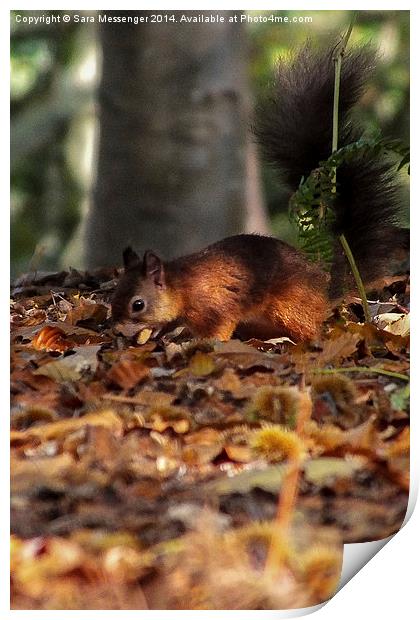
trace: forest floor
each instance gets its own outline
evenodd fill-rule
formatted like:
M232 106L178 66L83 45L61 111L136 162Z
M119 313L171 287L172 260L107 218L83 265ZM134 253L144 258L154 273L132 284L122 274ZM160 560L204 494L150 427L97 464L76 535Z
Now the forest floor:
M282 609L314 605L333 596L340 577L343 543L377 540L396 532L404 520L409 490L408 277L392 278L377 296L386 303L371 306L380 323L360 323L360 307L356 302L338 307L326 324L320 341L305 346L286 342L191 340L184 329L156 335L145 329L131 342L111 334L109 300L116 272L81 273L74 271L53 274L32 274L15 283L12 297L11 529L12 607L16 609Z

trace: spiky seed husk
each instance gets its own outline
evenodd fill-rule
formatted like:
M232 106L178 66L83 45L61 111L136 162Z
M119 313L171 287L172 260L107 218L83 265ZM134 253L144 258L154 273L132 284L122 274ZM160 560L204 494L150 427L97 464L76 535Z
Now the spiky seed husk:
M306 453L305 444L296 433L283 426L277 425L271 425L262 428L254 432L251 439L251 446L258 455L271 462L292 461L296 462L302 460Z

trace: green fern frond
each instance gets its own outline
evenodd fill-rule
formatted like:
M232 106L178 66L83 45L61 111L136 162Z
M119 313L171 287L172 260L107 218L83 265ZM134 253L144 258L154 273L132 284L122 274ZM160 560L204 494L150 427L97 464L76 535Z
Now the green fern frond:
M400 140L391 140L378 137L362 138L335 151L327 160L321 161L319 167L312 171L306 179L302 178L299 187L290 199L289 208L289 216L292 222L297 226L299 242L302 249L311 260L323 263L326 269L331 266L335 239L331 231L335 218L333 207L333 202L340 193L336 192L335 181L336 170L344 163L350 163L357 158L365 156L373 156L378 157L385 154L394 154L399 155L401 159L398 165L398 171L410 162L409 148Z

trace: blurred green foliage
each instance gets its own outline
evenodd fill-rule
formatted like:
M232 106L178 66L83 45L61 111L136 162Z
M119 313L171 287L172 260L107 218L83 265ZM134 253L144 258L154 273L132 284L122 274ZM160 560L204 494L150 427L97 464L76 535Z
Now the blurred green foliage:
M15 24L14 14L30 14L22 11L11 11L11 234L12 274L35 268L56 268L64 247L75 230L80 218L83 189L69 158L69 139L79 116L85 109L86 102L93 97L92 87L78 84L74 70L81 57L79 30L74 24ZM29 12L31 13L54 14L61 13L56 11Z
M75 145L80 137L80 121L94 124L93 101L96 75L86 70L87 58L95 52L95 30L90 25L69 23L29 25L15 22L14 15L30 12L11 11L11 114L12 130L11 223L12 271L14 275L30 268L55 268L59 263L66 245L70 240L81 218L82 206L93 170L81 170L86 161ZM360 108L360 120L369 131L380 129L385 137L409 139L409 11L360 11L352 36L352 42L370 40L381 49L381 63ZM345 29L350 19L350 11L250 11L250 15L312 16L312 23L255 23L248 25L250 61L250 82L255 102L259 99L266 85L271 79L277 56L288 52L308 38L321 42L329 41ZM272 170L263 165L263 181L265 198L272 222L274 233L293 243L296 237L288 222L286 197ZM60 14L60 11L31 11L32 14Z

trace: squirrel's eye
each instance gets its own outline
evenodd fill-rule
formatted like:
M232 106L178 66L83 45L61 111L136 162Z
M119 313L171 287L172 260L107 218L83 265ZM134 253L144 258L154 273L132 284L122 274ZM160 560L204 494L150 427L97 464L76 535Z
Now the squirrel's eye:
M144 300L140 299L138 299L132 302L132 311L136 313L137 312L139 312L143 310L145 306L145 304Z

